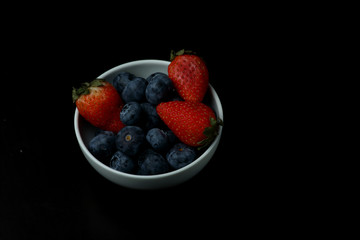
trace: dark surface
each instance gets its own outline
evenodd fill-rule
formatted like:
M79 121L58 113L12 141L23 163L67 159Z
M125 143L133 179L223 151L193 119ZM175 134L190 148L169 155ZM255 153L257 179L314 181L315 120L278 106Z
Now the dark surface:
M191 30L197 34L190 37L184 28L176 28L170 33L164 34L147 26L135 26L131 32L119 27L118 32L88 25L87 32L79 22L68 31L67 25L39 28L40 35L33 31L25 39L21 26L5 36L3 45L8 55L3 56L1 88L0 135L0 239L105 239L182 238L191 239L209 237L229 239L239 236L278 236L284 234L284 229L297 228L292 220L297 217L307 200L296 202L301 196L290 180L300 162L295 166L289 163L299 158L300 151L293 151L294 143L289 136L297 136L296 131L301 125L291 123L301 115L290 112L296 107L289 100L294 93L295 87L288 82L295 79L296 86L300 86L299 71L293 71L293 63L287 56L298 54L299 46L291 44L291 35L284 38L272 26L249 26L250 19L233 28L226 22L207 23L208 28L199 30L199 26L193 23ZM208 165L196 176L184 184L171 188L153 191L132 190L115 185L101 176L90 166L80 150L75 135L73 123L75 107L71 100L72 87L95 78L112 67L131 61L145 59L169 60L171 49L192 49L204 58L209 70L210 82L220 97L224 113L224 129L218 149ZM28 24L30 29L35 30L34 25Z
M155 59L168 60L171 49L181 49L184 45L161 46L148 44L141 46L99 42L92 42L85 46L75 40L62 48L55 44L47 47L30 45L22 47L23 58L7 68L9 76L6 89L17 89L15 94L9 99L3 95L5 103L0 118L1 129L0 208L0 239L18 239L44 237L51 239L64 239L70 237L88 239L136 239L142 236L152 237L171 236L201 236L217 234L225 235L231 232L233 221L239 219L244 202L239 199L249 198L248 194L243 195L249 181L242 177L243 170L239 169L240 154L232 155L230 140L235 132L231 131L234 115L228 114L235 107L231 90L240 79L233 74L228 74L227 64L223 61L223 48L217 48L218 53L213 53L214 46L208 47L188 44L184 46L198 52L207 62L210 74L210 82L218 93L223 105L225 126L218 149L213 158L201 172L189 181L176 187L153 191L142 191L129 189L115 185L98 174L88 163L81 152L74 133L73 120L75 106L71 100L72 87L93 79L107 70L125 62L143 59Z

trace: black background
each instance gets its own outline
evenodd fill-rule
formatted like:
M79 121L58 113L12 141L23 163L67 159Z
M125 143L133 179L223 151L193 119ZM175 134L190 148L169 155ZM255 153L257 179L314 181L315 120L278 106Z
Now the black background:
M239 152L232 153L226 143L230 143L231 133L237 138L233 140L239 146L241 141L231 129L232 116L228 115L232 108L237 111L242 111L240 106L236 106L231 90L242 80L235 74L228 74L229 70L223 58L227 49L211 44L201 44L191 41L184 42L180 44L157 42L160 33L154 34L150 42L144 37L133 36L108 37L110 41L94 34L78 38L54 36L33 39L29 41L19 41L16 56L11 55L6 69L7 77L5 91L2 95L1 128L1 154L0 235L0 239L21 239L43 237L51 239L63 239L71 237L86 239L137 239L141 237L202 236L215 233L230 234L233 221L239 218L240 211L244 204L239 198L244 198L243 192L247 181L241 175L242 169L236 170L242 158ZM218 93L223 105L225 126L220 144L212 160L197 176L185 183L172 188L152 191L142 191L129 189L115 185L102 177L90 166L80 151L75 135L73 124L75 107L71 99L72 87L93 79L107 70L120 64L141 59L154 59L169 60L171 49L178 50L182 48L192 49L204 58L208 66L210 74L210 82ZM230 223L224 228L218 224ZM241 60L239 63L237 71L241 69Z
M291 190L279 177L283 163L280 159L291 156L287 151L278 151L286 146L281 129L287 124L289 116L279 117L279 84L282 79L288 76L290 64L285 57L292 51L292 45L284 47L285 38L279 37L272 27L251 27L247 24L231 25L233 18L220 22L216 20L207 22L200 18L197 22L207 25L206 30L193 23L191 33L181 24L165 32L160 22L156 30L144 24L134 26L129 30L120 25L109 30L80 21L67 30L70 25L35 28L36 32L27 33L23 30L32 28L37 22L17 28L6 37L4 46L8 48L4 65L1 96L0 207L0 239L23 239L43 237L50 239L63 239L71 237L78 239L124 239L190 237L218 236L224 239L235 235L280 233L293 211L284 209L295 196L286 194ZM183 48L194 50L205 59L209 71L210 81L220 98L224 113L224 127L219 147L211 161L198 175L181 185L166 189L150 191L133 190L118 186L101 177L88 163L81 152L76 139L73 124L75 107L71 99L72 87L95 78L112 67L131 61L146 59L168 60L172 49L178 50Z

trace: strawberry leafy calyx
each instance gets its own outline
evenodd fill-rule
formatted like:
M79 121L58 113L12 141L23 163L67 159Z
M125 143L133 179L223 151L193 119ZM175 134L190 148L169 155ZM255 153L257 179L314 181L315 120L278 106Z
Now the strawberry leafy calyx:
M198 150L202 150L201 149L210 145L219 133L219 126L223 126L223 122L221 119L217 119L217 120L211 117L210 118L210 127L206 127L203 133L206 137L206 138L196 143L200 145L200 147L198 147Z
M74 104L78 98L79 99L82 95L86 95L90 94L90 92L89 88L92 87L96 87L103 86L105 82L105 80L103 79L96 79L90 82L91 83L85 82L80 85L82 86L77 89L74 86L72 92L72 98Z
M183 50L178 50L180 51L176 52L173 50L171 50L170 55L170 61L172 61L177 57L175 56L180 56L185 54L192 55L196 55L196 53L190 50L189 50L181 49Z

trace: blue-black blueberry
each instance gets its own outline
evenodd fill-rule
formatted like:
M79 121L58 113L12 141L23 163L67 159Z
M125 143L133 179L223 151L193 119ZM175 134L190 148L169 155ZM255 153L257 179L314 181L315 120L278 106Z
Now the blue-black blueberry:
M96 136L91 139L89 143L89 150L92 155L96 158L101 161L103 161L107 160L112 156L116 149L115 146L115 136L113 132L109 131L98 131Z
M146 102L139 104L141 105L142 113L142 117L141 115L142 121L141 119L142 124L141 124L144 129L144 130L148 130L157 126L161 121L159 115L158 115L156 110L156 106L153 105L147 102Z
M139 175L152 175L165 173L169 171L170 171L170 167L168 163L163 157L162 155L150 149L149 149L144 152L143 152L139 158L138 163L139 165L139 169L137 173Z
M152 128L147 132L146 139L153 149L157 150L158 151L162 151L166 150L171 146L170 144L170 140L166 132L158 128Z
M109 166L114 169L123 172L128 173L132 173L134 170L136 165L135 164L132 158L120 151L116 151L110 160L110 162Z
M114 79L113 80L113 85L120 95L122 94L122 92L127 84L136 77L136 76L128 72L121 71L123 72L118 73Z
M129 156L133 156L137 154L139 150L145 139L145 135L143 130L140 127L136 126L126 126L120 130L116 136L115 144L116 142L116 148Z
M189 164L195 160L197 156L194 148L183 143L177 143L170 149L166 156L166 158L168 162L174 169L178 169L183 167Z
M123 107L120 113L120 120L126 125L136 125L136 123L138 123L141 117L142 108L141 107L139 103L135 102L127 102Z
M154 105L157 105L162 102L167 100L168 97L172 94L174 90L174 86L171 80L168 76L168 75L161 73L156 73L151 75L147 78L148 84L145 91L145 96L148 102Z
M147 82L144 78L138 77L137 77L128 82L127 84L123 90L121 94L122 99L125 103L132 102L142 102L143 99L145 99L145 91L147 86Z

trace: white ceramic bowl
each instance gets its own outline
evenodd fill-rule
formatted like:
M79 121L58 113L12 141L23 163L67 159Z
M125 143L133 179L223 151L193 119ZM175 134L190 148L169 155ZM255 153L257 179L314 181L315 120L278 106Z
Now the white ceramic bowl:
M194 161L185 167L167 173L155 175L147 175L147 176L124 173L113 169L96 159L88 150L88 143L95 133L95 128L79 115L78 109L76 109L74 119L74 126L77 140L84 155L93 168L105 178L121 186L136 189L155 189L168 187L177 185L188 180L202 170L212 157L218 146L222 131L222 127L220 125L219 134L205 152ZM102 78L112 83L112 81L117 74L122 71L127 71L136 75L137 76L147 78L151 73L159 72L168 73L167 69L170 62L159 60L141 60L137 61L126 63L113 68L98 76L98 78ZM211 105L219 118L223 120L223 112L220 100L214 89L210 85L211 97Z

